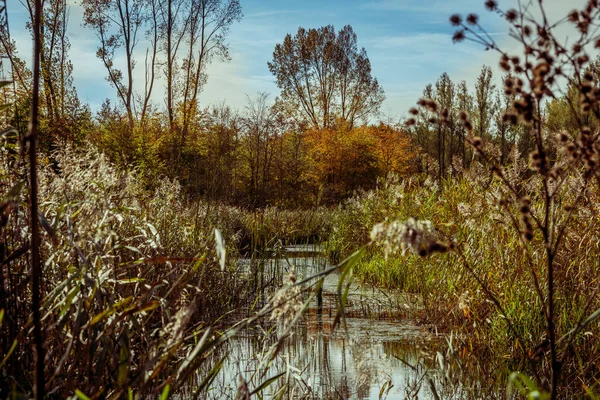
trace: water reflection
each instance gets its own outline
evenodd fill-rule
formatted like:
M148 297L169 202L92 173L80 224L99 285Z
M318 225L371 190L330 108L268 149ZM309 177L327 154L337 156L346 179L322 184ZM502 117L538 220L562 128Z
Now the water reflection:
M431 392L426 384L427 368L422 361L421 347L434 339L421 328L406 320L400 312L408 300L372 289L366 289L354 284L350 292L345 326L332 330L336 310L337 276L329 276L323 284L323 308L319 311L316 302L312 303L290 335L277 350L277 354L268 365L268 352L276 342L273 324L268 321L264 321L239 335L227 345L229 355L209 394L213 398L235 398L241 377L252 391L268 378L283 373L281 377L264 390L265 397L299 398L316 399L381 399L431 398ZM293 267L300 279L328 267L326 260L316 254L317 250L296 247L283 257L259 260L244 260L240 264L247 273L257 273L257 283L275 279ZM252 264L262 262L261 266Z

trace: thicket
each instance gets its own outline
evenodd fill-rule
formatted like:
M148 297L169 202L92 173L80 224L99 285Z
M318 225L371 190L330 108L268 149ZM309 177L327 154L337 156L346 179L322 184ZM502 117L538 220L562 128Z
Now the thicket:
M457 132L473 153L468 169L450 160L440 146L430 177L387 183L379 190L357 197L344 205L329 246L342 252L347 243L370 242L370 258L355 267L355 272L366 281L421 294L423 303L421 317L437 326L460 333L455 338L466 353L478 354L458 361L459 368L477 366L476 372L492 378L483 355L491 355L491 363L505 372L499 376L502 387L510 374L509 384L530 397L568 398L598 393L598 318L600 311L598 278L599 134L598 122L600 94L597 63L590 56L600 45L596 32L599 10L598 2L593 0L556 23L548 20L544 3L523 2L519 9L501 10L495 0L487 0L486 7L508 21L511 35L521 48L516 56L504 51L480 25L477 14L451 16L450 21L456 27L455 42L469 39L500 53L500 67L509 74L503 81L504 94L511 99L500 114L495 137L482 125L477 113L450 107L443 97L421 99L407 123L420 130L427 122L442 144L446 133ZM566 24L578 38L567 45L560 40L556 29ZM503 133L522 132L523 147ZM454 364L458 354L454 352L448 364ZM512 144L510 153L504 146ZM485 69L480 80L488 75ZM366 226L375 226L370 233Z

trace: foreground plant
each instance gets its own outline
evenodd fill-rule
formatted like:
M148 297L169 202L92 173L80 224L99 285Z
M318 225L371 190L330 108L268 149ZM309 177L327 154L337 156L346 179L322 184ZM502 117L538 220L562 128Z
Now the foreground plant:
M500 67L510 74L504 81L506 93L516 96L512 106L503 116L503 123L522 126L530 132L533 150L529 155L529 172L520 179L513 179L507 168L481 138L473 135L473 126L467 113L462 111L460 119L467 132L465 139L472 147L479 160L487 166L499 184L496 191L491 193L505 223L518 233L520 240L511 244L519 248L506 251L518 251L525 255L519 266L529 272L530 280L522 285L531 285L532 293L543 306L540 311L544 317L546 334L534 348L524 348L523 327L517 325L507 312L503 294L492 291L485 274L475 270L468 260L468 254L477 251L467 243L456 242L456 253L464 269L470 274L506 322L511 333L509 340L516 341L521 354L532 362L537 382L548 390L552 399L559 397L575 378L582 381L584 391L597 380L597 375L590 370L595 362L581 360L581 367L575 366L590 344L582 335L600 315L598 296L600 289L594 276L598 271L593 265L571 264L572 253L591 251L585 247L595 239L581 237L576 226L584 218L599 218L595 195L600 181L600 90L597 71L590 67L590 50L600 47L600 38L596 34L600 18L599 1L591 0L580 10L575 10L558 22L550 22L543 2L519 1L519 9L501 10L495 0L486 0L486 8L505 18L510 25L510 35L523 47L520 56L506 53L479 24L477 15L471 13L464 19L458 14L449 18L452 25L458 27L453 40L459 42L467 38L501 54ZM547 128L543 107L546 101L559 98L566 90L577 93L570 104L569 116L577 125L573 131L553 132ZM426 110L434 115L432 122L439 125L449 124L449 112L432 99L423 99L418 103L422 110L415 109L411 111L415 116ZM557 28L569 23L577 34L575 42L567 44L558 38ZM560 380L565 373L569 373L569 379ZM582 282L580 278L585 276L590 280ZM517 307L532 307L529 303ZM530 298L532 305L537 299ZM560 320L561 329L556 328Z

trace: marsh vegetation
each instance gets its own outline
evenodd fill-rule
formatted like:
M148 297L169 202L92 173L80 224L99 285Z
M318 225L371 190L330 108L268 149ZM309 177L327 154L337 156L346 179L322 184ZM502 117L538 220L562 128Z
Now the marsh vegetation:
M518 7L503 9L493 0L483 5L505 23L518 48L505 51L483 27L477 14L450 15L454 43L470 40L498 54L500 72L484 65L472 89L443 73L402 120L379 120L385 93L352 26L300 28L276 45L268 67L281 93L272 102L265 92L249 98L242 112L223 104L201 108L199 101L210 63L228 60L227 34L243 16L239 0L83 1L83 25L98 36L98 56L116 93L117 105L107 100L95 113L76 96L69 57L68 1L25 1L34 47L34 64L22 62L3 19L0 43L12 76L0 82L4 98L0 148L0 398L224 398L240 399L258 398L597 398L600 362L600 187L600 5L590 0L558 20L551 20L544 1L517 1ZM151 101L162 82L166 109ZM145 69L143 90L134 84L136 67ZM572 39L566 43L557 32L570 29ZM139 45L147 46L145 60L137 60Z

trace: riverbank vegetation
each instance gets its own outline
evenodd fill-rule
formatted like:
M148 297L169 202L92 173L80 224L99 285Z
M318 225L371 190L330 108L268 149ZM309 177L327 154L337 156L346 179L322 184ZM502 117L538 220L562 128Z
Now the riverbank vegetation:
M596 35L600 13L598 2L591 0L555 24L547 20L543 2L522 4L520 9L501 10L495 0L486 0L486 7L506 21L521 50L506 53L480 25L476 14L451 16L455 43L470 39L499 54L501 75L483 66L473 89L443 73L402 121L380 120L379 110L385 95L351 26L299 29L278 44L268 65L281 92L272 102L264 92L250 98L241 112L222 104L200 108L198 101L209 63L229 57L226 40L229 28L243 17L239 1L83 1L85 26L98 34L98 53L116 93L117 105L107 100L95 114L78 99L68 58L67 1L41 2L26 2L31 15L30 28L38 46L32 72L20 58L7 30L0 32L0 41L12 67L12 82L1 82L4 97L0 187L0 396L103 398L168 397L171 392L205 396L228 355L223 345L244 327L269 318L260 374L238 381L238 399L250 398L273 384L280 398L293 391L289 375L270 375L269 367L327 273L340 273L339 309L332 326L344 323L344 289L351 278L416 300L403 311L431 330L448 336L448 349L434 357L445 378L430 381L433 389L446 378L451 397L523 395L533 398L571 398L599 394L600 238L600 86L600 39ZM292 269L266 281L259 259L272 256L285 244L321 244L334 266L299 282ZM136 35L146 31L145 90L135 92ZM150 102L157 73L164 73L165 110ZM578 38L567 46L555 34L558 25L570 27ZM123 72L114 66L116 56L127 59ZM464 378L468 372L481 377L474 383ZM248 269L238 258L251 259ZM132 14L119 12L126 4Z

